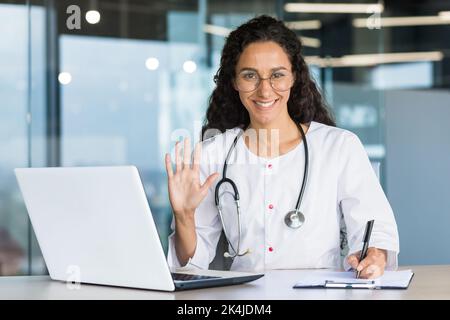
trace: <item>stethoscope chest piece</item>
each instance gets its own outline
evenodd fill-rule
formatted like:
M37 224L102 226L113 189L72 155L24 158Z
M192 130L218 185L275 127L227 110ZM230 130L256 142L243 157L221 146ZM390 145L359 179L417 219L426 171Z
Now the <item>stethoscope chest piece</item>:
M303 224L305 220L304 214L297 210L292 210L294 211L289 211L286 215L284 221L285 219L285 224L289 227L294 229L298 228L303 225Z

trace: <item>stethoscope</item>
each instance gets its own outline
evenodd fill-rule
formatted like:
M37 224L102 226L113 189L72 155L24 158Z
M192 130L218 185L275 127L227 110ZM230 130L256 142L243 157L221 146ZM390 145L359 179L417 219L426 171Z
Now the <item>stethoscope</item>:
M229 179L226 175L229 159L239 139L245 131L243 129L235 138L227 154L224 164L222 178L217 184L215 188L215 204L219 213L220 218L226 240L234 253L225 252L223 257L232 258L239 256L243 256L250 252L249 248L240 253L241 228L240 217L241 219L240 201L239 203L240 197L239 192L237 187L233 180ZM228 233L223 218L222 207L220 203L219 192L220 187L226 183L230 184L233 190L233 196L237 211L238 233L238 237L237 250L235 250L229 239ZM285 216L284 221L287 226L291 228L296 229L303 225L305 218L304 214L300 210L300 208L307 181L309 159L308 152L308 147L304 131L301 125L297 124L302 136L303 146L304 144L305 157L304 172L303 179L295 210L289 211Z

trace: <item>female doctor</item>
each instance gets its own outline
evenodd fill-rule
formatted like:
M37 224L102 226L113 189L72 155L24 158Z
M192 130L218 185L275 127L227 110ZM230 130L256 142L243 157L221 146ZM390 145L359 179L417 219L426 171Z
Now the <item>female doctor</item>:
M175 267L189 265L206 269L214 257L221 230L225 231L228 247L225 257L232 259L231 270L253 271L269 269L318 268L352 268L360 271L360 278L373 278L382 275L385 269L396 269L399 249L397 226L390 206L374 172L362 144L355 134L336 127L309 72L301 52L302 46L295 33L287 28L282 22L267 16L259 16L240 26L228 36L223 49L220 66L215 78L216 86L211 96L201 143L196 145L191 158L190 140L184 139L182 153L180 143L175 146L175 171L168 153L165 158L168 177L169 196L174 215L172 226L174 231L169 238L168 263ZM366 222L375 219L366 259L359 261ZM340 250L340 219L346 224L349 253L342 266ZM204 138L214 130L217 134L210 139Z

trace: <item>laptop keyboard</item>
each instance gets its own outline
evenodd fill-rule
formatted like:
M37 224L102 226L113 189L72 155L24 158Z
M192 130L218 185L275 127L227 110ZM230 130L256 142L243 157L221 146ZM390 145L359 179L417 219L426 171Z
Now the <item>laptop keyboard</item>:
M219 278L220 277L210 276L197 275L189 274L175 273L171 273L173 280L184 281L198 280L211 279Z

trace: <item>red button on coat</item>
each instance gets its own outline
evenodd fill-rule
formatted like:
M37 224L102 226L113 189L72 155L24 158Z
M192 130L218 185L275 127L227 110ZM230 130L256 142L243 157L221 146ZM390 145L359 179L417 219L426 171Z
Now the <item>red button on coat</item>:
M268 164L268 168L271 169L272 168L272 164Z
M271 204L269 204L269 209L273 209L274 206Z
M268 250L271 252L273 252L273 248L271 247L270 246Z

